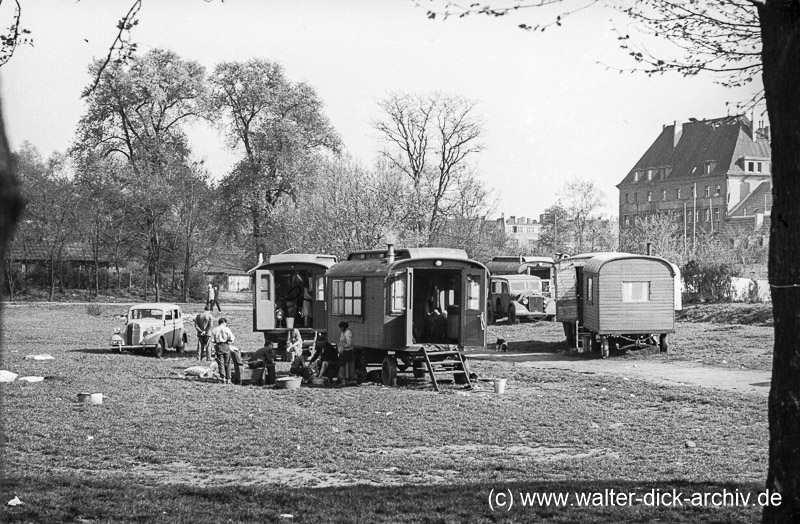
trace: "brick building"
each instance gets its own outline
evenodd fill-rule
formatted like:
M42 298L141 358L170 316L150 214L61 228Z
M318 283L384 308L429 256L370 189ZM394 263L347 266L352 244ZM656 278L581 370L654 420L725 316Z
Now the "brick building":
M732 116L722 118L664 125L661 133L627 175L617 186L619 190L619 231L635 226L636 218L661 213L671 214L689 231L704 231L716 233L735 240L755 236L763 238L768 237L768 218L771 205L771 192L769 127L753 130L752 124L745 116Z

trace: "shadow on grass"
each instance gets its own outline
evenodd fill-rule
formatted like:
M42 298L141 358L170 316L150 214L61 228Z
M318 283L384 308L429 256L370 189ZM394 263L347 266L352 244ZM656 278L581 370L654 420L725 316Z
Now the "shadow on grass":
M490 482L425 485L300 488L275 485L204 487L176 484L158 484L149 479L138 479L120 473L95 477L45 474L6 479L2 491L5 501L18 496L25 504L0 510L3 522L66 522L78 520L126 522L288 522L418 522L539 522L546 518L549 523L649 522L653 521L677 523L758 522L765 500L760 483L691 482L682 480L639 482L608 480L576 480L569 482L504 482L501 471L496 471L497 481Z

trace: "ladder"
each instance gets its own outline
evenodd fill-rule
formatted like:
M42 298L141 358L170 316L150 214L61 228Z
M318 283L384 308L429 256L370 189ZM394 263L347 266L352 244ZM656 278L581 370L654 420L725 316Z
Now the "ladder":
M460 352L456 350L438 351L429 351L424 345L421 349L422 355L435 389L438 393L439 388L436 376L448 374L454 376L460 374L464 375L468 389L472 388L468 370L466 368L464 361Z

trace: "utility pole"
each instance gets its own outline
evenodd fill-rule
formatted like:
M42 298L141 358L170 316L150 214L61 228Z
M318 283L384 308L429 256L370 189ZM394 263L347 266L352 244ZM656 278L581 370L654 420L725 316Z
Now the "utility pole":
M684 202L684 256L686 259L687 255L688 246L687 243L688 243L687 236L687 220L688 216L687 211L687 204L688 203Z
M696 252L696 240L697 218L698 218L697 213L697 192L696 190L697 186L694 182L693 189L693 257Z

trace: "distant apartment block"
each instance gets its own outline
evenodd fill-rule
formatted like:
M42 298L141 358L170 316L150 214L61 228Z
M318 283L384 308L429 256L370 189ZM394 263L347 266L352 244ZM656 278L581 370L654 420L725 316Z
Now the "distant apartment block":
M503 213L501 218L497 219L498 224L502 226L508 237L514 240L521 251L530 252L537 248L542 228L542 224L533 218L510 216L507 219Z
M757 237L767 241L769 228L769 211L772 203L771 184L771 158L768 127L753 128L752 124L744 115L706 120L691 119L686 123L675 122L671 125L664 125L661 133L641 158L619 184L619 226L621 231L635 226L637 217L645 217L659 213L666 213L675 217L689 234L695 231L713 232L728 238L734 243L744 238Z

